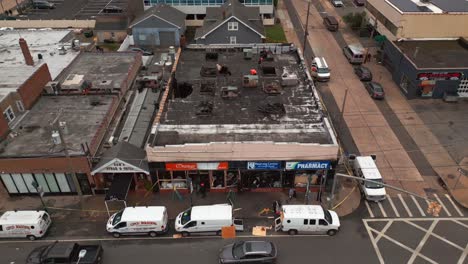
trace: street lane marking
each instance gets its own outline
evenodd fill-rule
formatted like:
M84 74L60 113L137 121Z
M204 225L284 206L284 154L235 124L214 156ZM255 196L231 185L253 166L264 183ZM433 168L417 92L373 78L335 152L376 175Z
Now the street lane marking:
M412 194L411 197L413 201L417 207L419 211L422 216L426 216L424 212L414 196Z
M458 264L463 264L466 257L467 257L468 253L468 243L463 253L457 263Z
M409 216L409 217L413 217L413 216L407 205L402 196L399 192L398 195L398 196L406 211Z
M382 202L377 202L380 209L382 213L383 217L387 217L387 215L381 203Z
M421 221L442 220L448 220L453 221L457 220L462 221L468 221L468 217L436 217L428 218L430 217L424 218L411 218L406 217L402 218L390 218L382 219L376 218L362 219L368 222L378 222L392 220L394 220L405 221L403 220L412 221L416 220ZM459 223L461 224L468 228L468 226L463 224L464 223Z
M393 202L393 201L389 195L387 195L387 199L389 202L392 208L395 213L396 216L399 217L400 217L400 215L395 206Z
M459 208L454 202L448 194L445 194L446 198L447 198L458 213L460 216L464 216L460 209Z
M369 205L367 200L365 200L365 204L369 213L370 217L373 218L374 218L374 215Z
M453 221L457 223L458 223L458 224L463 226L468 229L468 225L465 224L459 221L455 220ZM468 219L464 219L467 220L468 220Z
M437 200L444 210L448 216L451 216L451 214L447 209L445 205L443 204L441 200L435 192L434 195Z
M376 252L377 258L378 258L380 263L383 264L385 263L376 242L375 243L374 237L372 233L371 229L366 221L363 218L363 222L365 226L367 231L368 231L368 234L375 252Z
M438 222L438 220L437 220L433 222L432 223L430 227L426 232L426 233L423 238L420 242L417 247L413 252L413 253L408 262L410 264L412 264L415 260L418 255L419 255L422 248L431 235L434 229Z
M389 220L391 221L387 221L389 222L385 225L380 234L379 233L375 240L376 242L377 243L378 243L382 236L382 234L384 234L386 232L393 222L393 220Z
M431 233L431 235L437 238L454 247L462 251L465 250L462 247L452 242L445 238L440 236L435 233ZM403 221L419 229L424 232L427 232L428 230L410 221ZM439 218L438 220L440 220Z

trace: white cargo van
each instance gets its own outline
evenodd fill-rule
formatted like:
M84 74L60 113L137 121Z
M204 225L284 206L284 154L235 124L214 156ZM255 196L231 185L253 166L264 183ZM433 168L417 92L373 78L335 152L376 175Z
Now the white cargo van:
M329 81L330 77L330 71L327 63L324 57L315 57L312 62L311 67L311 73L312 77L318 81Z
M364 48L359 44L351 44L343 48L343 52L345 56L351 64L361 64L364 62L366 53Z
M25 237L31 240L35 240L37 238L43 237L47 231L51 223L50 217L48 213L44 211L34 211L31 210L27 211L8 211L3 214L0 218L0 238L6 238Z
M215 205L195 206L180 213L175 220L175 230L184 236L188 236L192 233L215 233L220 236L222 227L231 226L235 226L236 231L243 231L243 221L240 219L233 219L232 214L232 206L228 204L219 204Z
M321 205L283 205L281 211L281 216L275 220L275 230L287 232L291 235L294 235L300 233L325 233L331 236L335 235L339 231L340 225L340 221L338 215L333 211L324 209Z
M359 185L361 190L361 191L367 200L377 202L386 199L386 194L385 187L378 183L383 183L381 175L375 163L376 155L366 156L358 156L350 155L349 162L352 168L355 175L364 179L374 181L372 182L360 181Z
M119 237L122 235L147 235L154 237L160 234L165 234L168 230L168 217L166 207L162 206L141 206L139 207L128 207L116 213L109 218L106 229L110 233L115 237Z

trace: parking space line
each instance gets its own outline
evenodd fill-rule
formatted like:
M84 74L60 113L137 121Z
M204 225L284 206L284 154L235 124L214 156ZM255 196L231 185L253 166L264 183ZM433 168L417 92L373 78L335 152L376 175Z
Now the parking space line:
M371 241L371 243L378 258L380 263L383 264L385 263L382 256L380 251L374 239L374 237L372 233L371 229L368 224L366 220L364 219L363 218L363 222L365 226L365 227L368 232L369 237Z
M397 217L400 217L400 215L395 206L390 196L388 195L387 194L387 199L389 202L394 212Z
M365 200L365 204L369 213L370 217L373 218L375 217L369 205L367 200Z
M464 250L462 247L456 244L441 236L436 234L437 233L431 233L431 235L437 238L454 247L462 251ZM428 230L410 221L405 220L404 222L409 224L424 232L427 232ZM436 220L439 221L440 219Z
M467 257L468 253L468 243L463 253L457 263L458 264L463 264L466 257Z
M387 217L387 215L381 203L382 202L377 202L380 209L382 213L383 217Z
M460 216L464 216L464 215L459 208L454 202L451 198L450 195L446 194L445 195L446 197L450 202Z
M411 197L413 201L417 207L419 211L422 216L426 216L424 212L414 196L412 194Z
M422 249L422 248L431 235L434 229L438 222L438 220L437 220L433 222L429 228L426 232L426 233L414 251L408 262L410 264L412 264L415 260L416 258L419 254Z
M393 220L389 220L391 221L387 221L389 222L385 225L380 234L379 233L375 239L375 241L377 244L382 237L382 233L383 234L386 232L393 222Z
M468 229L468 225L465 224L457 220L452 220L455 222L462 226L463 226Z
M409 216L409 217L413 217L413 216L407 205L402 196L399 192L398 195L398 196L406 211Z
M446 207L442 202L441 200L435 192L434 195L436 199L442 207L448 216L451 216L451 214Z

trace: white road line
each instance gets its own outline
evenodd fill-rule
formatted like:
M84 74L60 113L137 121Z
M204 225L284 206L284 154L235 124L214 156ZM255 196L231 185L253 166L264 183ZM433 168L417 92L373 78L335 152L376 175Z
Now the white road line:
M409 216L409 217L413 217L413 216L406 203L403 198L401 194L398 193L398 196L406 211Z
M437 200L444 210L448 216L451 216L451 214L447 209L445 205L443 204L441 200L435 192L434 195Z
M383 217L387 217L387 215L381 203L382 202L377 202L378 205L382 213Z
M458 223L458 224L463 226L468 229L468 225L465 224L459 221L455 220L452 220L457 223ZM468 220L468 219L466 219L464 220Z
M370 217L373 218L375 217L367 201L368 200L365 200L365 204L369 213Z
M376 252L377 258L378 258L380 263L383 264L385 263L382 256L380 251L374 239L374 237L372 233L371 229L367 223L367 221L363 220L365 226L367 231L373 247L375 252Z
M463 264L466 257L467 257L468 253L468 243L463 253L457 263L458 264Z
M377 244L378 242L381 238L384 233L386 232L393 222L393 220L390 220L384 227L381 232L381 233L377 235L376 239L375 240Z
M413 253L414 251L414 250L407 246L384 234L382 234L382 236L391 242L392 242L397 245ZM431 259L420 253L417 254L417 255L422 258L426 260L431 263L436 264L438 263L436 262ZM374 229L369 227L370 230L375 232L375 233L379 234L380 232Z
M460 216L464 216L464 215L459 208L451 198L450 195L446 194L445 195L446 197L450 202Z
M389 195L387 195L387 199L389 202L394 212L397 217L400 217L400 215L395 206L393 202L393 201Z
M424 212L414 196L412 194L411 197L413 201L417 207L419 211L422 216L426 216Z
M426 232L426 233L420 242L417 247L413 252L413 253L408 262L408 264L412 264L415 260L416 258L419 254L422 249L422 248L431 235L434 229L438 222L438 220L437 220L433 222L430 227Z
M466 217L441 217L435 217L429 218L431 217L421 218L411 218L405 217L403 218L391 218L381 219L377 218L371 219L362 219L370 222L378 222L391 220L402 221L406 220L411 221L417 220L420 221L424 221L443 220L448 220L452 221L456 220L463 221L468 221L468 218ZM464 225L463 223L460 224Z
M437 238L454 247L462 251L465 250L462 247L452 242L445 238L440 236L435 233L432 233L431 235ZM428 230L410 221L403 221L419 229L424 232L427 232Z

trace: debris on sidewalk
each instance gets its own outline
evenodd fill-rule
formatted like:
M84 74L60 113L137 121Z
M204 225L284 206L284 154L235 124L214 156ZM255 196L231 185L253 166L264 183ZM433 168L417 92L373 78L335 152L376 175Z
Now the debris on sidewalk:
M252 235L255 236L266 236L266 234L267 230L271 230L272 229L271 225L270 227L262 226L255 226L254 228L253 226Z

